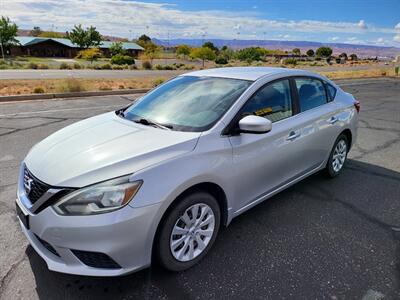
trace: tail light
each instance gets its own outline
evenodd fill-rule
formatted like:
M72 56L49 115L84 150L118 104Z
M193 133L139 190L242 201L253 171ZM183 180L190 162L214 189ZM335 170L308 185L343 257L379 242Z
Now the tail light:
M360 101L355 100L354 105L355 108L358 114L360 112L361 104L360 106Z

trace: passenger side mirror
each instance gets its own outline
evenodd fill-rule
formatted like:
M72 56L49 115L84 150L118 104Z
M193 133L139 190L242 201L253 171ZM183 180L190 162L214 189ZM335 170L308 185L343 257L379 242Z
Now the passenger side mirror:
M239 122L239 126L240 132L245 133L250 133L259 134L266 133L272 130L272 122L269 120L265 118L258 116L250 115L242 118Z

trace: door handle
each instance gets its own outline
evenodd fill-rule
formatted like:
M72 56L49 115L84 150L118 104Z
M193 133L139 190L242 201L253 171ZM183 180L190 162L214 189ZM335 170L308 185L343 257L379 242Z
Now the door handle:
M335 116L332 116L329 120L328 122L331 124L335 124L338 120L339 119Z
M299 137L300 135L300 133L292 131L286 139L286 140L291 141Z

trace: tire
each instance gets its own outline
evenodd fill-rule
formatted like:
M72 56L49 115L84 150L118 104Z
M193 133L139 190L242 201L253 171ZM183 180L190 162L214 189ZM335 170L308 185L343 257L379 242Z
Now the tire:
M212 246L217 236L220 225L220 208L216 199L211 195L205 192L199 191L183 197L169 212L160 225L160 229L157 241L156 250L156 254L159 262L162 266L171 271L180 271L185 270L195 265L205 256ZM196 213L197 210L197 218L192 218ZM177 233L182 234L172 234L173 230Z
M349 148L349 142L347 137L345 134L341 134L336 140L330 154L325 170L326 175L331 178L333 178L339 175L342 171L347 159L347 156Z

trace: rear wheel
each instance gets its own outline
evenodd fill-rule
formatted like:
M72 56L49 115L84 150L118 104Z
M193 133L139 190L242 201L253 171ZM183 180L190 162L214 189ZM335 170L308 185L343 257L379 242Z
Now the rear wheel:
M340 174L346 161L349 148L348 140L346 135L342 134L336 139L336 140L330 155L326 168L326 173L329 177L333 178Z
M203 192L195 192L183 198L169 213L161 225L157 248L157 255L161 264L166 268L172 271L179 271L187 269L194 265L204 257L211 247L215 240L219 229L220 221L220 209L217 200L210 194Z

